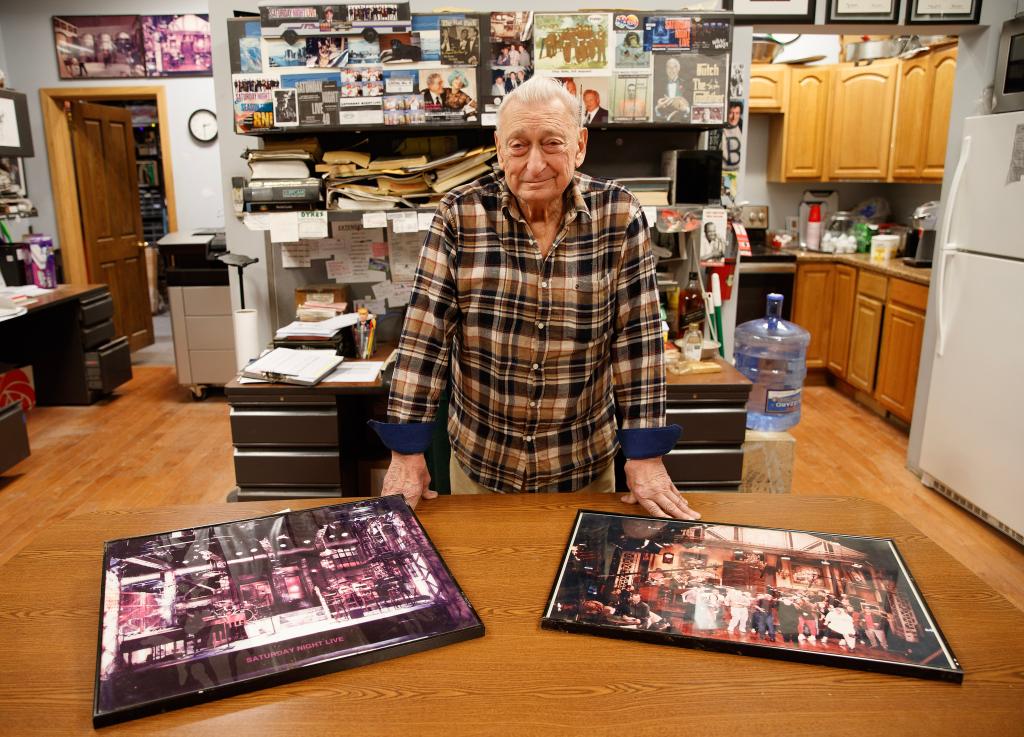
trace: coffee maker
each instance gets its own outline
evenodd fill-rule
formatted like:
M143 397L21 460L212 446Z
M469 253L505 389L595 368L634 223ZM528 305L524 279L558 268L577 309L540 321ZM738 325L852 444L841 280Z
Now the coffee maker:
M903 260L905 264L917 267L931 267L935 246L937 218L940 203L936 201L930 201L918 206L913 213L911 219L912 228L908 234L906 244L906 255Z

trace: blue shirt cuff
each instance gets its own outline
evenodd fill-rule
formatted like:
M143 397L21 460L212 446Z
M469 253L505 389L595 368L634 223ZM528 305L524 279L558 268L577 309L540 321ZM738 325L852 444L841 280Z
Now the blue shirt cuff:
M627 459L636 460L660 457L668 453L675 445L682 433L682 427L675 424L663 427L653 428L621 429L617 431L619 442Z
M430 446L435 422L417 423L387 423L374 420L370 420L368 424L377 434L386 447L393 451L403 454L413 454L422 453Z

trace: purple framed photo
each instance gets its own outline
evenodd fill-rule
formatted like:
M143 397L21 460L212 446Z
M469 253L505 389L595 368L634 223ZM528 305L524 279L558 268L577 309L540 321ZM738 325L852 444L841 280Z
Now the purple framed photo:
M484 626L415 516L401 497L389 497L111 541L105 543L93 720L96 727L265 687L388 659L482 636Z
M892 539L714 523L665 520L581 510L578 514L541 624L544 628L744 655L827 665L960 683L964 674Z

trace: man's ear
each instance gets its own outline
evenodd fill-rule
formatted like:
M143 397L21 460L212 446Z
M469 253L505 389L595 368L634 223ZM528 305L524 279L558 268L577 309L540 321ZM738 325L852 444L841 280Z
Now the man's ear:
M503 155L501 143L498 134L497 129L493 134L497 155L499 169L504 169Z
M581 126L579 130L578 143L578 149L575 158L575 165L577 169L581 166L585 159L589 132L587 128Z

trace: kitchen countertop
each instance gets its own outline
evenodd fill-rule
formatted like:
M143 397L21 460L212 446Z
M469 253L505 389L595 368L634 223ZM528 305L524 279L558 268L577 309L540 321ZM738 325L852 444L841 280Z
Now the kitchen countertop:
M798 261L821 261L843 263L866 269L926 286L930 284L932 268L917 268L905 265L898 258L882 264L876 263L871 263L869 254L860 253L852 254L841 254L793 249L786 249L786 251L795 254Z

